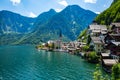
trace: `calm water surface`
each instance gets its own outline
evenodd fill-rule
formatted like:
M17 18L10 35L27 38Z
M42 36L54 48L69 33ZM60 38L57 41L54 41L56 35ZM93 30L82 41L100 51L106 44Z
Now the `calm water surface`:
M95 65L91 64L90 64L86 62L78 56L68 54L68 53L53 52L39 51L34 48L34 46L27 46L23 45L25 46L0 46L0 80L92 80L93 72L95 69Z

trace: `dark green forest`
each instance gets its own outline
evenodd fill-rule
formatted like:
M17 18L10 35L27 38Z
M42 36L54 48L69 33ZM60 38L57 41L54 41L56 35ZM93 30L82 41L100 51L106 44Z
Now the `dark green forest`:
M114 0L110 7L106 10L104 11L96 17L95 21L99 24L103 24L108 25L113 22L120 22L120 0Z

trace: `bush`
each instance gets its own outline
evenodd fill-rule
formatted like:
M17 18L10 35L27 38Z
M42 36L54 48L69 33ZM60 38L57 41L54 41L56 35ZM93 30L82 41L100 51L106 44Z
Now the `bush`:
M85 58L89 61L88 62L94 63L98 63L99 62L99 58L94 50L93 52L91 52L87 54L85 54Z
M82 47L83 52L84 51L88 51L89 50L89 46L85 45L87 46Z
M97 64L96 69L93 74L93 80L110 80L108 76L109 75L103 75L102 70L101 72L100 66L101 65Z
M112 67L112 80L120 80L120 63L116 64Z

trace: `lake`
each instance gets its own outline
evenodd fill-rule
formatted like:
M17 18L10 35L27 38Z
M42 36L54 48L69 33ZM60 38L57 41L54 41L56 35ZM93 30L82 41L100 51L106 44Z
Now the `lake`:
M95 65L93 64L87 63L85 60L78 56L72 55L67 53L59 52L54 52L38 51L34 46L28 45L19 45L15 46L0 46L0 80L93 80L93 73L95 69Z

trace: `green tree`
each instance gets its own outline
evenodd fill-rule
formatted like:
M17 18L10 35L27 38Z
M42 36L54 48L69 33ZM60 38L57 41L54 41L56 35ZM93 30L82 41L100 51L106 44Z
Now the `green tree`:
M120 63L116 64L112 67L112 80L120 80Z
M88 61L97 63L98 61L99 63L99 58L95 51L93 51L89 53L88 56Z
M55 45L53 44L55 43L50 43L49 45L48 43L48 48L52 50L53 50Z
M86 51L85 52L89 50L89 46L87 45L83 47L82 46L82 51Z
M112 23L113 22L120 22L120 0L114 0L111 6L106 10L100 14L95 18L95 21L99 24L103 24L108 25Z
M110 80L108 76L108 75L103 76L102 72L100 68L100 66L101 65L97 64L96 69L93 74L93 80Z
M90 33L87 37L87 45L89 45L91 41Z
M78 38L78 40L81 40L82 42L86 42L88 36L87 35L87 29L86 29L84 30L80 33L80 34Z

